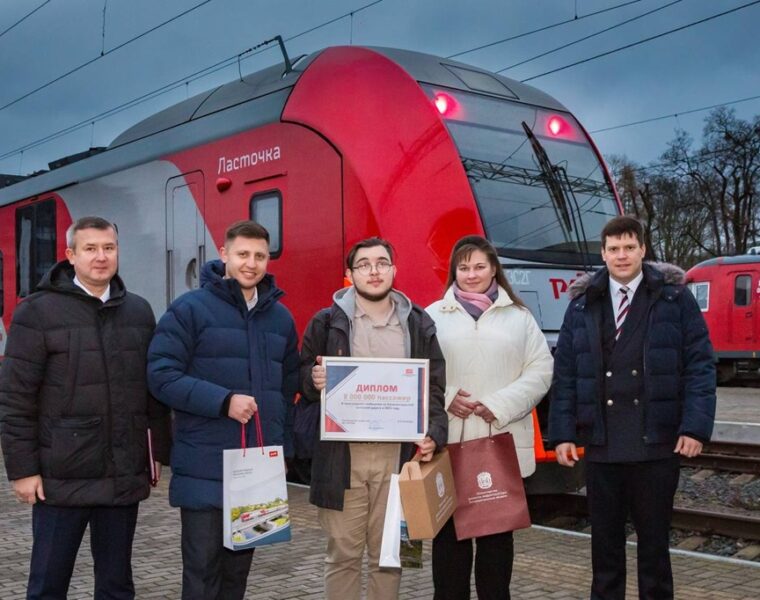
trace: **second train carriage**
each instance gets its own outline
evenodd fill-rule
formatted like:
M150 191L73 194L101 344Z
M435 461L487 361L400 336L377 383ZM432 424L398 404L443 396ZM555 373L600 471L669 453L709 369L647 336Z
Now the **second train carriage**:
M687 272L687 282L700 307L707 323L716 358L718 381L724 383L734 380L760 381L760 255L740 255L709 259L698 264Z

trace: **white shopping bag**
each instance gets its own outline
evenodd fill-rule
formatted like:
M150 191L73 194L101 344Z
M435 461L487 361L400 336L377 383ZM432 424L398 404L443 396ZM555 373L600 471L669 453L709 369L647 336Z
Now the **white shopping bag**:
M283 446L267 446L225 450L223 454L223 541L226 548L238 550L282 542L290 541L291 535ZM256 423L261 441L260 426L256 412Z
M390 482L389 491L385 515L379 563L379 567L390 567L401 568L400 554L401 532L401 502L398 482L399 476L392 473Z
M390 483L388 499L385 516L379 563L379 567L392 568L423 568L422 557L422 540L410 540L401 501L399 487L399 475L392 473Z

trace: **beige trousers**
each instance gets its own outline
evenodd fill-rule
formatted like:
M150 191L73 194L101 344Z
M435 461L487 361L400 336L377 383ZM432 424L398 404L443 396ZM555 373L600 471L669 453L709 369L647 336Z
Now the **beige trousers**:
M341 511L319 508L320 524L329 537L325 562L325 595L328 600L359 600L361 596L361 573L364 550L366 546L368 562L367 600L394 600L398 598L401 570L397 568L382 568L378 566L387 499L391 474L397 471L401 446L396 443L350 443L351 467L351 488L344 491L344 509Z

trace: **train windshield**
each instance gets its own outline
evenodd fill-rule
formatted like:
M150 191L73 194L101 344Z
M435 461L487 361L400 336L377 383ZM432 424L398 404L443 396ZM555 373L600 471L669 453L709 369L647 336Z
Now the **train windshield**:
M501 255L517 259L566 264L601 264L599 234L605 223L618 214L617 202L602 165L580 126L570 113L554 111L480 95L423 86L441 113L456 144L476 199L487 235Z

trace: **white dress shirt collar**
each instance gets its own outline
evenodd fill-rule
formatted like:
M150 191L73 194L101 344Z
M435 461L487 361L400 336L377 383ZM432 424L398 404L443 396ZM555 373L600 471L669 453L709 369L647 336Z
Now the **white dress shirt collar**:
M609 288L612 306L616 323L619 315L621 299L620 291L624 284L622 284L610 276L609 279ZM643 269L632 281L624 285L628 290L628 303L631 304L636 291L643 278Z
M92 292L83 285L75 274L73 281L73 283L79 287L86 292L89 296L96 297ZM105 304L110 298L110 281L109 284L106 288L104 292L99 298Z
M249 311L253 309L256 305L258 301L258 292L256 287L254 287L254 292L251 300L247 301L246 300L247 308Z
M617 281L611 276L609 278L610 294L613 299L619 297L620 289L625 286L629 291L629 300L632 300L639 285L643 279L643 269L632 281L627 284L623 284Z

